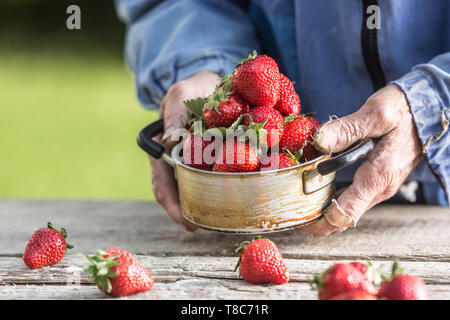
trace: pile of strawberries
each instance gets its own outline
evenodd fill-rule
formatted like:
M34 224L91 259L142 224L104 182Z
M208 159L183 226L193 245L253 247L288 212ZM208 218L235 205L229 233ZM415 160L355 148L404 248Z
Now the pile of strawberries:
M381 278L379 272L370 265L357 262L337 263L320 275L315 276L313 287L319 291L318 299L323 300L423 300L429 298L426 286L422 279L411 275L403 274L396 261L393 265L392 274L383 276L383 281L380 288L377 287ZM153 287L154 282L149 272L129 252L119 249L111 248L104 251L99 250L94 254L85 255L91 263L83 269L90 275L91 282L97 285L100 290L111 296L118 297L149 290ZM257 236L251 241L245 241L236 249L239 259L235 271L239 268L239 272L243 279L252 284L287 284L290 279L290 273L277 246L270 240ZM58 263L64 256L67 248L74 248L66 243L67 234L65 229L58 230L49 222L47 227L35 231L28 242L23 257L24 262L31 270Z
M258 55L255 51L236 66L232 75L221 76L221 81L212 94L208 97L185 101L186 106L190 112L190 120L185 120L186 128L191 134L183 140L183 157L184 163L198 169L220 172L248 172L262 170L270 170L290 167L317 157L321 154L311 144L313 135L320 126L319 122L310 115L301 115L300 99L295 90L293 83L284 75L280 73L277 63L271 58L265 55ZM231 130L235 132L248 133L251 129L257 138L252 140L238 134L212 139L209 133L213 129L228 133ZM195 130L195 121L201 121L200 130ZM220 144L218 148L208 147L213 141Z
M322 274L315 277L314 282L315 287L318 291L320 300L428 300L428 292L425 282L421 279L415 276L402 273L403 269L399 267L397 261L394 261L392 269L392 273L388 275L380 275L378 270L374 268L371 264L365 264L360 262L342 263L336 263ZM381 287L378 286L381 280Z

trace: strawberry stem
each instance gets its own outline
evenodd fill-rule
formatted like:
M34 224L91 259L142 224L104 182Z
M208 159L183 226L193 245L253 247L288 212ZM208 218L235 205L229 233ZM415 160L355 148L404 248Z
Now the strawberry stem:
M256 235L252 241L243 241L235 251L239 257L238 261L233 271L235 272L238 268L240 264L241 260L241 256L243 252L245 247L255 241L261 239L261 236L258 235L257 237Z
M65 228L61 228L60 230L55 227L51 222L48 222L47 225L47 227L58 232L63 235L64 238L66 239L68 235L67 236L67 232ZM73 249L74 247L73 245L66 243L66 248L69 249Z
M250 55L246 58L239 61L238 62L238 63L235 68L236 68L245 63L256 58L258 55L256 50L253 50L253 52L249 54Z
M101 250L97 250L95 254L90 254L86 255L87 259L93 264L84 267L84 271L91 276L90 278L91 282L97 285L102 291L107 293L111 292L112 288L110 278L114 278L118 276L119 272L118 270L112 271L112 268L116 266L121 264L122 261L119 259L122 254L110 255L106 252Z

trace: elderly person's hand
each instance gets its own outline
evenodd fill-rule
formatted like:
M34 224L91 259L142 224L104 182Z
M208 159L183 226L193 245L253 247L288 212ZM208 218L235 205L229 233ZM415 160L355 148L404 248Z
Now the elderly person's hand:
M334 232L341 232L350 227L354 227L362 215L369 209L379 203L390 198L395 195L404 181L422 159L423 155L413 119L406 97L396 85L390 85L374 93L357 112L343 118L332 121L324 125L316 134L315 147L325 153L338 152L345 149L355 142L366 137L379 138L375 148L357 170L352 183L324 212L324 216L317 222L299 229L300 232L321 235L328 235Z
M213 92L215 87L219 81L217 74L210 72L200 72L185 80L175 83L168 91L161 103L160 108L160 118L164 118L165 132L163 136L159 135L155 137L155 141L162 142L168 153L178 141L172 141L170 133L179 128L183 128L183 124L181 118L183 115L187 120L187 110L183 101L190 99L207 96ZM184 219L181 214L181 209L178 196L177 184L174 175L173 168L166 163L161 159L155 159L150 156L150 161L152 169L152 182L153 190L157 202L164 207L173 221L191 231L195 229L193 225Z

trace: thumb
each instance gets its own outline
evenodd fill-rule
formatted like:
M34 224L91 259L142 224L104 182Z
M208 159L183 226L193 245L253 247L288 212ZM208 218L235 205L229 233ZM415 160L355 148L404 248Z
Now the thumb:
M370 117L362 108L359 111L342 118L335 119L324 124L316 133L314 139L314 145L316 149L326 154L342 151L357 141L364 138L368 135L371 126Z

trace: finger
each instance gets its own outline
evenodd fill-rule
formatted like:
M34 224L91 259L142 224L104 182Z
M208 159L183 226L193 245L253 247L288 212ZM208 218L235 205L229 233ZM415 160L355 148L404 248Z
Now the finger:
M176 130L184 127L183 123L182 118L188 119L187 110L183 102L167 96L162 102L160 107L161 111L160 114L164 120L164 135L162 139L162 142L168 152L179 142L178 135L176 134Z
M209 72L200 72L192 77L188 80L181 81L176 83L170 88L162 102L162 115L164 119L165 134L164 135L164 143L169 150L176 144L178 143L179 134L175 134L176 130L184 126L181 116L188 120L188 111L183 101L200 97L205 97L212 93L219 80L216 74Z
M327 236L333 233L337 232L341 232L345 230L346 229L341 229L334 226L329 223L328 222L324 217L323 217L318 220L318 221L297 229L298 232L305 234L310 234L322 236Z
M314 139L314 146L319 150L327 154L342 151L357 141L367 137L378 138L392 131L401 119L401 113L395 107L401 96L390 97L398 92L392 93L390 89L385 88L374 95L356 112L345 117L331 121L323 125L316 133ZM383 101L378 97L383 94ZM385 103L389 100L389 104Z
M156 200L164 207L173 221L183 227L188 231L192 231L196 229L194 225L184 219L182 215L178 197L178 192L176 182L173 176L173 169L161 160L151 159L152 171L152 180L153 188Z
M152 181L153 189L157 202L161 204L166 210L173 221L180 225L185 227L187 230L192 231L196 229L196 227L183 218L179 202L177 184L173 172L173 168L161 159L155 159L150 157L150 161L152 169ZM156 141L160 141L160 135L154 138Z
M357 170L354 177L353 182L339 197L336 203L332 203L328 209L325 217L329 223L337 227L353 227L365 212L375 205L393 196L397 191L404 179L406 179L409 168L402 168L403 164L396 163L393 158L395 154L395 132L385 136L377 145L375 149L369 154L366 160Z

